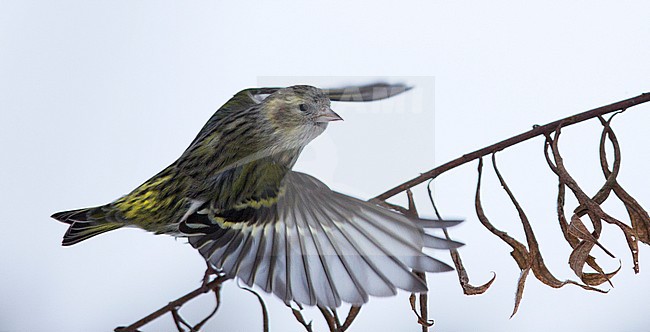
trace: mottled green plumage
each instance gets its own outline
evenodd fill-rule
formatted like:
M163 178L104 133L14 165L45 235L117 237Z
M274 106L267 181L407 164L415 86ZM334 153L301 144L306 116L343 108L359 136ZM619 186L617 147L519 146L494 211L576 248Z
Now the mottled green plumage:
M393 86L378 84L372 86L324 91L310 86L252 89L240 91L213 115L178 160L128 194L108 204L97 207L56 213L52 217L71 225L63 238L63 245L71 245L107 231L126 226L134 226L156 233L188 237L189 243L198 250L212 267L231 277L237 277L249 286L255 285L275 294L285 302L334 308L345 302L360 306L371 296L391 296L398 288L413 292L426 291L425 281L411 271L437 272L450 271L451 267L423 253L423 247L442 249L457 248L459 243L427 234L423 229L453 226L459 221L415 220L371 203L332 191L325 184L310 176L291 170L303 148L326 129L327 123L341 118L330 109L329 95L338 100L365 101L386 98L405 90L392 91Z
M321 90L306 86L296 86L284 89L246 89L236 94L211 117L181 157L165 169L126 195L104 206L57 213L53 215L55 219L72 224L63 239L63 245L71 245L103 232L125 226L135 226L152 232L179 235L178 225L195 202L215 201L214 209L227 209L234 205L259 199L270 192L277 192L281 180L294 164L303 147L325 129L326 122L319 122L315 125L314 119L320 115L330 112L328 98ZM302 111L299 105L306 105L307 109Z

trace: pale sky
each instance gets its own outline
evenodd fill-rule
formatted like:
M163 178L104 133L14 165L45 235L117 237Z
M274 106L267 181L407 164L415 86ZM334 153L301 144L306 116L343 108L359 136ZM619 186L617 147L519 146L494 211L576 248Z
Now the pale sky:
M127 228L110 232L69 248L59 246L67 226L49 218L52 212L107 203L130 191L178 157L212 113L237 91L251 86L306 84L327 87L383 81L412 84L416 89L390 100L365 104L332 104L345 121L335 123L305 151L296 167L346 194L367 199L453 158L548 122L650 91L650 4L642 1L606 2L560 2L341 1L318 4L302 2L116 1L1 1L0 6L0 141L4 154L0 178L3 230L0 234L0 331L105 331L131 323L199 286L204 270L203 258L182 240ZM473 208L476 162L442 175L435 184L437 203L445 216L466 218L466 223L451 230L452 237L467 244L460 251L474 285L487 281L495 270L498 279L486 294L470 297L463 295L454 272L429 276L429 314L435 321L434 331L635 331L647 329L650 286L650 249L640 246L641 273L635 276L625 241L615 228L607 225L601 242L618 257L612 260L595 248L593 252L607 271L623 266L608 294L591 293L571 286L553 290L529 276L519 313L510 320L519 271L506 246L480 225ZM541 137L497 154L502 173L530 218L547 265L558 279L576 279L567 263L570 248L561 237L555 214L557 180L543 161ZM646 209L650 208L648 131L650 104L631 109L612 122L622 146L622 167L619 181ZM600 129L597 120L565 129L560 147L570 172L591 196L603 183L597 154ZM206 327L205 331L261 331L261 316L256 298L230 282L224 285L221 310ZM403 292L393 298L372 298L350 331L420 331ZM483 207L494 224L524 242L517 216L487 163L483 183ZM265 294L272 331L300 331L301 327L280 300ZM192 323L212 309L212 297L203 296L180 311ZM170 315L143 327L142 331L174 331ZM414 190L420 212L432 216L423 185ZM607 211L627 222L622 204L607 202ZM308 309L305 314L321 330L326 328L318 310ZM449 254L439 251L432 254L450 264ZM575 208L575 200L570 198L566 210Z

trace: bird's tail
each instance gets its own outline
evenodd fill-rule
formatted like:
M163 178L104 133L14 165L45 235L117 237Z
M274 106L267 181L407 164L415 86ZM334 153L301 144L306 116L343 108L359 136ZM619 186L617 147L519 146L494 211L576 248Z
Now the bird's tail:
M94 207L60 212L51 215L51 217L59 221L66 223L70 225L63 238L62 245L67 246L72 245L100 234L123 227L126 224L114 221L108 221L105 217L104 207Z

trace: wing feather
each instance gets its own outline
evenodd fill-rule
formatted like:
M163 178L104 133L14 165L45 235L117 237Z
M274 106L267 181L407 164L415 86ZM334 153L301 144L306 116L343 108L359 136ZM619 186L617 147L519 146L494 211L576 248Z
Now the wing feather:
M295 218L305 221L309 226L311 237L317 250L313 252L302 253L309 257L318 256L318 262L322 268L322 274L315 274L311 276L315 279L315 284L321 287L315 289L315 295L318 303L322 303L328 307L336 307L340 305L341 301L338 290L342 281L335 279L338 266L332 257L336 255L336 250L332 242L328 239L327 234L319 220L314 216L312 211L304 208L299 196L295 196L293 202L295 202L294 208L290 208L291 205L284 205L283 210L289 211L293 211Z
M270 254L272 250L274 228L273 224L268 224L263 226L262 235L260 240L260 244L257 251L253 268L252 278L250 281L249 285L255 284L269 293L270 291L268 280L271 266Z
M329 264L332 275L330 279L336 282L337 297L342 301L349 303L363 303L363 297L368 298L363 290L359 282L355 277L353 266L348 263L347 258L351 255L360 255L356 251L353 253L349 250L347 241L341 239L336 232L337 228L334 222L328 222L327 216L322 213L315 213L320 210L314 207L309 209L304 209L314 221L315 226L320 228L319 236L323 242L327 242L334 251L330 253L324 253ZM309 204L309 202L302 202L304 205Z
M202 218L189 216L180 229L191 230L190 243L201 251L206 260L229 275L238 277L249 286L256 285L268 292L272 292L286 303L293 301L306 305L316 305L332 308L338 307L342 302L360 305L368 301L369 296L389 296L395 294L397 288L413 292L426 291L426 283L412 271L440 272L452 270L450 266L422 252L423 248L450 249L460 247L461 243L427 234L423 229L453 226L459 222L409 218L391 210L332 191L323 183L308 175L291 171L285 177L275 203L270 207L257 204L251 213L229 213L228 216L243 216L241 220L224 220L215 209Z
M303 254L302 242L300 232L300 228L296 218L291 222L285 223L287 234L286 242L287 258L287 272L288 290L296 302L308 304L312 302L311 288L308 279L308 264L305 260L308 256ZM286 299L290 302L291 299Z

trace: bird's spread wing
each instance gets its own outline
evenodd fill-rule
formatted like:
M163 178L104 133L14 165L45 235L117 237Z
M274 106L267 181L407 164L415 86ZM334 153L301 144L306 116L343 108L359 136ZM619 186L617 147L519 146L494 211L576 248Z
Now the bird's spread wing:
M367 102L389 98L402 93L411 89L411 87L401 84L391 84L378 82L377 83L361 86L351 86L342 88L324 89L323 92L333 101Z
M453 270L450 266L422 253L423 247L442 249L456 248L462 244L426 234L422 228L436 228L453 226L461 221L414 220L376 205L335 192L318 180L304 173L288 172L275 196L250 200L227 211L217 211L208 207L208 203L182 223L180 229L189 236L189 241L214 266L230 276L237 277L251 287L254 283L268 292L272 292L288 303L292 301L308 305L316 305L334 308L343 302L360 305L366 302L369 296L388 296L396 294L396 288L414 292L426 291L426 284L410 270L437 272Z
M331 101L352 102L364 102L380 100L396 96L413 88L403 84L392 84L381 82L374 83L360 86L350 86L338 88L322 89ZM265 88L253 88L244 90L251 99L255 102L260 103L268 96L281 88L277 87L267 87Z

